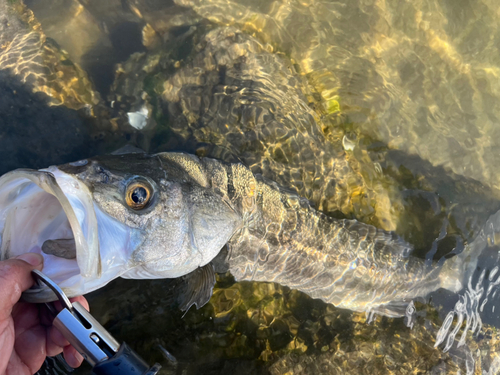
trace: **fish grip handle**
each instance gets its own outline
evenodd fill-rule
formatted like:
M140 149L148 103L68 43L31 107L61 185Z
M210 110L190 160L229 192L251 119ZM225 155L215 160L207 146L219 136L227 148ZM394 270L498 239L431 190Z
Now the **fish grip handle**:
M99 363L92 369L94 375L156 375L160 369L160 365L156 364L150 368L144 360L125 343L122 343L117 353L113 357Z
M158 363L150 368L145 361L125 343L119 344L105 328L78 302L71 303L63 291L49 278L38 270L33 270L32 274L39 283L44 283L51 288L64 308L58 313L49 304L48 306L55 316L53 324L69 342L84 358L92 366L94 375L113 375L117 374L128 375L156 375L161 367Z

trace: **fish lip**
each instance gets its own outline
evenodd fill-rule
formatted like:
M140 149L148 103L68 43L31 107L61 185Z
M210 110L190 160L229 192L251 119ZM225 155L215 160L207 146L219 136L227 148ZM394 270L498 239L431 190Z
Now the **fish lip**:
M91 194L87 187L76 178L61 171L56 167L52 166L46 170L41 170L38 172L45 173L50 178L55 196L58 200L66 214L75 238L76 249L78 266L80 270L80 275L84 278L99 278L102 273L102 268L99 244L97 221ZM85 214L85 230L76 215L74 204L67 197L68 191L64 192L63 188L65 184L72 185L68 187L82 192L77 197L79 203L84 203ZM69 178L69 181L61 181L66 183L61 185L56 176L61 175L65 178ZM97 259L97 265L93 264L92 259Z
M75 284L71 289L70 297L85 293L85 280L100 278L102 271L96 216L91 194L87 187L76 178L61 171L56 166L43 170L19 169L3 175L0 179L0 191L11 183L14 187L21 186L27 182L33 183L47 193L55 197L60 204L67 218L75 240L76 250L76 260L79 270ZM58 299L52 290L45 285L41 285L30 290L23 292L23 300L30 302L46 302ZM7 239L2 238L0 252L0 261L9 257L7 253L10 249L6 248ZM77 193L76 198L68 194L72 190ZM2 228L2 237L4 237L4 232ZM80 217L77 216L78 208ZM82 207L84 211L82 217ZM75 276L74 274L68 280Z

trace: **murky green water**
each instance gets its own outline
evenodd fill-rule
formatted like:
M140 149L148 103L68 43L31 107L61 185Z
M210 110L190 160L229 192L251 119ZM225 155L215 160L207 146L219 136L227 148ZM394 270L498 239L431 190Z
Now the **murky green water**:
M500 136L500 5L495 1L321 1L143 0L25 0L26 7L19 1L0 1L5 22L0 30L0 142L0 173L19 167L38 168L112 151L128 143L151 152L179 150L245 163L256 172L297 191L331 216L353 218L396 232L415 247L415 256L438 260L473 241L500 205L498 172ZM220 275L211 302L198 311L190 310L184 317L174 304L177 281L141 281L119 280L88 296L93 314L121 341L126 341L150 362L162 362L164 374L316 374L497 373L500 312L493 273L498 258L496 222L489 222L489 246L468 291L460 294L469 318L478 317L484 325L453 332L453 324L441 345L434 347L442 321L460 297L437 291L427 303L416 302L412 318L392 319L360 315L337 308L275 284L234 282L230 275ZM482 270L486 271L484 284L476 282ZM165 349L177 359L169 361ZM490 286L488 301L481 305Z

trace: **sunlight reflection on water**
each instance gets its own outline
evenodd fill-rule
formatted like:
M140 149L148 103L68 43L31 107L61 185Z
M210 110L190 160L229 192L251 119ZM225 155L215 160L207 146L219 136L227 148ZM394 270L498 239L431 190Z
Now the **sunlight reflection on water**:
M124 289L120 281L89 297L97 314L119 338L133 340L138 350L153 358L162 354L158 347L173 353L186 373L195 373L210 364L214 374L245 366L251 372L339 373L465 372L497 373L500 368L497 345L500 308L495 308L498 297L498 214L484 222L499 209L500 115L500 4L493 0L341 1L277 1L185 0L169 1L25 0L35 17L25 17L28 26L8 41L8 32L1 37L0 66L22 81L22 87L3 85L28 101L54 115L30 133L32 139L58 133L82 134L75 153L62 148L73 142L68 138L56 146L33 146L7 126L0 130L0 140L9 141L0 151L6 168L47 166L35 164L74 161L130 143L148 151L183 150L233 161L238 160L312 201L317 208L336 217L354 218L396 232L415 247L414 254L431 263L471 246L486 253L460 296L436 292L430 305L411 301L406 311L406 328L400 319L386 319L369 312L366 318L322 304L276 285L235 284L222 276L209 305L199 311L191 311L182 320L163 298L167 284L145 282ZM208 31L230 25L251 37L210 47L203 38ZM168 314L157 317L159 330L147 329L157 306ZM0 106L6 118L21 116ZM46 94L41 101L23 91ZM131 299L149 308L130 305ZM36 112L28 113L36 121Z

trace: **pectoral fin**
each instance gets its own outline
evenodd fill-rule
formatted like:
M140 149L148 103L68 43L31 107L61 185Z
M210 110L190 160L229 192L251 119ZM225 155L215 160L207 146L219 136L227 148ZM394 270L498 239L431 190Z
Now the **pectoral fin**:
M192 305L195 305L198 310L207 303L211 297L216 280L213 264L209 263L204 266L198 268L184 277L184 286L178 298L179 306L181 310L187 312Z

